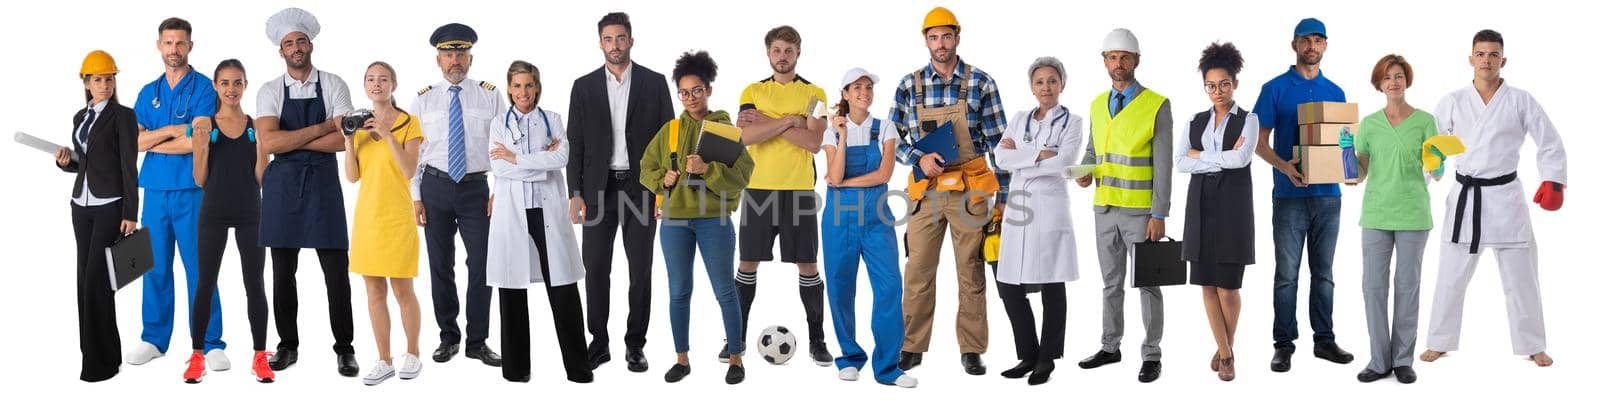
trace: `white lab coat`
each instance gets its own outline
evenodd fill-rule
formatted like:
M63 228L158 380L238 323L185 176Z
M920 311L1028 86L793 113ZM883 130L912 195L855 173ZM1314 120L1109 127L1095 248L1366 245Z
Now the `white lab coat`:
M530 236L526 216L524 183L532 183L536 190L543 210L550 279L550 286L560 286L577 283L585 274L573 226L567 216L567 192L562 171L566 165L569 151L563 124L559 114L547 111L552 138L562 141L556 151L545 152L545 133L524 135L514 118L506 113L510 110L497 115L491 127L489 149L500 143L517 153L517 165L496 158L490 164L494 177L487 259L487 285L498 288L525 289L531 284L544 282L536 255L540 255ZM536 108L525 120L540 120L541 109Z
M1050 111L1042 122L1032 119L1033 110L1023 111L1013 117L1003 136L1016 144L1016 149L995 148L995 156L998 168L1011 172L1010 190L1001 233L1000 252L996 280L1008 284L1032 284L1065 282L1078 280L1076 247L1069 207L1067 180L1060 176L1064 168L1077 161L1083 142L1082 119L1059 106ZM1039 153L1046 150L1060 153L1052 158L1035 162Z
M1538 179L1566 184L1567 165L1565 151L1558 132L1540 105L1526 91L1503 84L1486 105L1471 86L1450 93L1441 100L1435 112L1437 127L1441 133L1457 135L1466 147L1466 152L1447 160L1454 164L1456 173L1478 178L1494 178L1514 172L1519 168L1521 146L1525 139L1532 138L1537 147ZM1486 246L1521 246L1533 239L1527 198L1521 182L1529 174L1518 174L1518 180L1505 185L1482 188L1483 207L1481 243ZM1457 203L1462 187L1459 183L1446 179L1453 184L1445 202L1445 228L1441 234L1444 243L1450 243L1454 228ZM1465 221L1461 229L1460 243L1468 244L1472 236L1471 215L1477 202L1469 198Z

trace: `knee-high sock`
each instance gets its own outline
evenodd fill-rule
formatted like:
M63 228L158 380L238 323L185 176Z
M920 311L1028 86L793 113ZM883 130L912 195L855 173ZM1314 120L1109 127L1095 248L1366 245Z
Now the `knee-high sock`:
M735 279L736 293L740 302L742 329L740 333L741 337L748 338L749 320L750 311L756 292L757 273L735 272Z
M824 300L825 290L824 283L820 274L816 275L799 277L799 293L805 311L809 334L810 343L817 344L824 342L823 322Z

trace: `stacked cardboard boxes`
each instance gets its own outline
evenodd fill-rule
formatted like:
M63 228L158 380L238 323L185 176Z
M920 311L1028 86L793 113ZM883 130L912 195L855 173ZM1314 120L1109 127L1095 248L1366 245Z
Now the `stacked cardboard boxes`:
M1298 105L1298 116L1300 139L1299 145L1295 149L1295 155L1299 160L1298 168L1307 184L1336 184L1356 181L1357 176L1347 176L1345 155L1339 144L1340 133L1345 132L1355 136L1359 120L1359 111L1356 103L1313 102Z

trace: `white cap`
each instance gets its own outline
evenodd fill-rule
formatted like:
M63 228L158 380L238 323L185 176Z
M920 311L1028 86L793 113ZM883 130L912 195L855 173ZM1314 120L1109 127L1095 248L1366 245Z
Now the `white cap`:
M842 78L840 86L841 89L846 88L851 84L863 77L868 78L872 84L876 84L879 82L879 78L875 75L870 73L864 69L859 67L855 67L847 71Z
M1140 53L1138 40L1130 30L1123 28L1118 28L1111 31L1104 40L1103 45L1102 52L1122 51L1136 54Z
M306 34L309 39L314 39L320 31L320 25L315 16L309 12L299 8L287 8L270 17L266 23L266 35L274 45L279 45L283 38L294 32L300 32Z

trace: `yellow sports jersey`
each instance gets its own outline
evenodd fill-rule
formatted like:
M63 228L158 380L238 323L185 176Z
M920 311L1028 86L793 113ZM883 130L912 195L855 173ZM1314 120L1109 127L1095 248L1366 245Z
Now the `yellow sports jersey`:
M776 136L766 141L748 147L748 153L756 165L748 185L748 189L775 190L813 190L816 179L813 153L797 146L780 136ZM740 111L754 108L772 118L788 115L805 115L810 113L806 111L813 97L825 106L827 102L825 90L798 76L787 84L779 83L771 77L750 85L743 90L740 99Z

